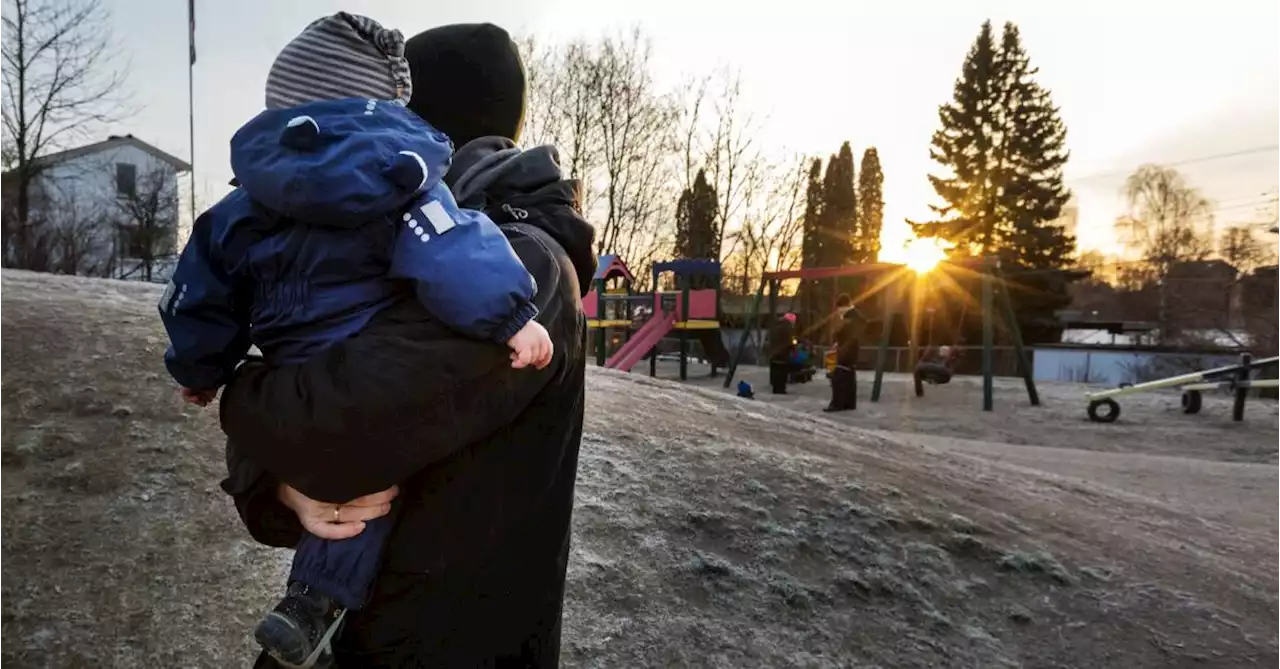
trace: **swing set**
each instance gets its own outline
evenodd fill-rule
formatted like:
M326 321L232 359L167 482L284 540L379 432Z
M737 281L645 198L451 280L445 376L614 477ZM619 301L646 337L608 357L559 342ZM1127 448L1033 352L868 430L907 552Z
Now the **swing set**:
M882 394L884 370L888 357L890 337L896 317L906 317L909 332L908 369L916 370L920 336L920 297L930 274L915 272L904 265L881 263L870 263L843 267L809 268L765 273L755 296L747 324L758 323L762 304L767 305L767 324L777 319L776 305L781 281L795 279L810 281L849 277L886 276L854 300L855 304L881 292L882 324L877 350L871 401L878 402ZM931 271L941 273L976 273L981 283L983 411L992 411L994 407L994 357L996 314L998 308L1004 326L1011 336L1019 373L1023 377L1030 405L1039 407L1040 401L1010 296L1010 286L997 258L983 258L972 261L944 261ZM734 349L723 385L730 388L751 333L749 327L744 329ZM916 374L915 394L923 397L925 377ZM909 302L903 314L900 294L909 291ZM908 290L888 290L910 281ZM968 311L967 302L962 308L960 325Z

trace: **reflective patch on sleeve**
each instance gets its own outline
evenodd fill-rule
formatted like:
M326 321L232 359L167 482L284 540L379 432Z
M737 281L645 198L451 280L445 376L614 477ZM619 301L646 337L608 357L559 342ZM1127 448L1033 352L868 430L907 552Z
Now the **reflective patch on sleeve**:
M426 217L436 234L442 234L456 227L456 223L438 200L434 200L424 205L420 208L421 213Z
M174 314L185 296L186 290L185 284L180 285L171 279L167 285L165 291L161 297L159 306L161 313Z

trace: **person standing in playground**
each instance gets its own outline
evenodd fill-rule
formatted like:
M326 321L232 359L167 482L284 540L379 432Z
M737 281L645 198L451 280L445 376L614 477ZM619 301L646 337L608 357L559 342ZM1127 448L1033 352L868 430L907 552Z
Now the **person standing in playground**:
M769 373L771 389L773 394L786 394L787 383L792 363L791 359L794 351L795 341L794 337L796 318L795 313L786 313L772 325L768 334L767 346L769 366Z
M850 297L846 294L841 294L837 300L837 315L840 320L836 343L837 351L836 364L831 377L831 401L824 411L829 412L837 412L856 409L856 366L858 361L860 340L863 335L866 324L864 317L852 304Z

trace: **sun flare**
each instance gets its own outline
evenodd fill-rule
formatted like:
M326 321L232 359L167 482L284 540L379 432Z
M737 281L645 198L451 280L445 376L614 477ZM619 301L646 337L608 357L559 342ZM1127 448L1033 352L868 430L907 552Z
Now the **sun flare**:
M940 240L933 238L916 238L908 241L904 248L904 264L912 270L919 274L924 274L934 269L938 263L946 258L947 249Z

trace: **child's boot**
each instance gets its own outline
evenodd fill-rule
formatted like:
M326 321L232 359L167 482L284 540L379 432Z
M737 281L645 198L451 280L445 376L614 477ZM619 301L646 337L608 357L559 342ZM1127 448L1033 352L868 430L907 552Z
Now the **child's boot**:
M259 624L255 631L255 638L270 655L286 666L316 668L332 665L331 642L347 612L331 598L313 587L294 580L289 586L286 595Z

